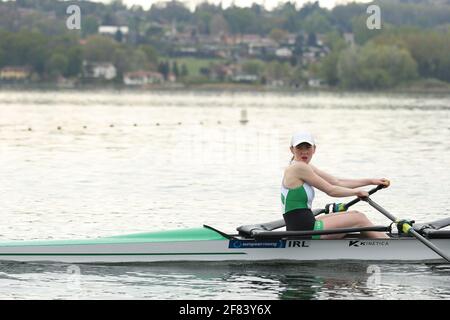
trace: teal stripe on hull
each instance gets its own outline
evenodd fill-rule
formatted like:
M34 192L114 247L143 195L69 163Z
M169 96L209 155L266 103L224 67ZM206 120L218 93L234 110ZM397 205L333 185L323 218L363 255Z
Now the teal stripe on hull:
M141 256L174 255L245 255L245 252L212 252L208 253L8 253L0 254L0 256Z
M0 247L23 246L55 246L78 245L116 244L139 243L171 242L182 241L201 241L222 240L226 240L226 238L217 232L208 228L198 228L164 231L160 232L140 233L125 235L79 240L43 240L22 241L0 242Z

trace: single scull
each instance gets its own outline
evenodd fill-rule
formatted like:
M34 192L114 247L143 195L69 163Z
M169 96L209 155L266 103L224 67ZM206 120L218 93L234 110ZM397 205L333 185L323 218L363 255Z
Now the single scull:
M208 226L198 228L124 235L83 240L19 241L0 243L0 260L19 261L47 261L73 263L122 263L176 261L287 261L342 260L407 261L443 261L441 257L408 234L389 233L389 227L378 226L370 228L341 229L303 232L272 231L284 226L283 220L263 224L240 226L238 234L226 234ZM450 255L450 231L440 229L450 224L450 218L421 225L414 225L415 230L421 234L447 254ZM359 231L387 231L391 239L365 239L360 236ZM311 240L310 235L315 234L344 233L348 236L339 240Z
M200 228L132 234L81 240L20 241L0 242L0 260L28 262L33 261L44 261L74 263L131 263L177 261L298 261L353 260L394 262L399 261L424 262L447 262L450 255L450 230L444 230L450 223L450 217L428 223L418 224L405 220L399 220L368 198L364 198L367 202L395 223L399 232L390 229L392 225L358 228L332 229L312 231L277 231L285 226L284 219L261 224L239 226L236 234L228 234L206 225ZM367 239L361 236L364 231L386 232L390 239ZM325 234L347 234L340 240L312 239L313 235ZM346 204L330 207L339 209L333 211L344 211L362 199L357 198ZM316 215L329 212L330 206L325 209L315 210ZM369 191L370 195L383 188L379 186Z

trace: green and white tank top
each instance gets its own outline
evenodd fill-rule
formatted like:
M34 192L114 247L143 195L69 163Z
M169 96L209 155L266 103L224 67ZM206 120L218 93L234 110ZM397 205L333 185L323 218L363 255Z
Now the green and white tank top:
M315 195L314 188L305 182L301 186L293 189L289 189L285 187L283 182L281 188L281 199L283 207L283 213L286 213L295 209L304 209L308 208L311 209L313 200Z

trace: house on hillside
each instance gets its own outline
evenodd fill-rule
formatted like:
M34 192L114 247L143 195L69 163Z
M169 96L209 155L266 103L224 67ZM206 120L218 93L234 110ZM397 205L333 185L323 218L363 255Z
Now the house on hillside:
M258 76L253 74L240 73L233 76L232 79L233 82L242 83L255 83L259 81L259 77Z
M283 59L287 59L291 58L293 54L291 50L285 47L284 47L276 50L275 53L276 57Z
M0 80L9 81L23 81L29 79L31 75L31 68L29 67L17 66L7 66L0 69Z
M257 57L262 58L266 56L271 56L275 55L275 51L279 48L279 44L275 41L267 37L263 37L259 35L249 34L235 35L233 41L236 47L240 48L239 54L243 56Z
M126 42L128 38L129 32L129 27L127 26L115 26L101 25L103 26L99 26L98 33L102 35L110 36L117 40L119 42Z
M261 38L257 40L249 39L249 41L247 42L243 42L247 45L248 49L248 54L249 56L258 57L262 58L267 56L271 56L275 55L276 51L279 47L279 44L273 40L269 38Z
M311 88L319 88L323 86L324 86L325 82L321 79L316 77L312 77L308 79L308 86Z
M343 34L344 38L344 39L347 44L348 45L352 47L355 45L355 41L354 34L352 33L345 33Z
M112 63L93 62L83 61L83 77L85 78L89 78L103 80L110 80L114 79L117 75L117 71L115 67Z
M297 37L297 34L289 33L286 37L281 43L282 44L288 46L295 46Z
M220 65L215 65L211 67L210 79L213 80L225 81L231 79L233 76L237 71L237 67L236 65L224 64L218 64Z
M304 65L316 63L322 58L329 54L330 51L328 47L321 47L309 46L305 48L305 50L302 55L302 61Z
M173 51L173 55L181 57L186 57L190 56L194 57L198 56L198 51L199 51L196 47L188 46L182 46L184 47L176 48Z
M171 83L175 83L177 80L177 78L175 74L171 72L167 75L167 81Z
M138 85L155 84L164 82L164 76L160 73L156 72L146 71L141 70L139 71L132 72L126 73L124 74L123 81L125 85L133 86Z

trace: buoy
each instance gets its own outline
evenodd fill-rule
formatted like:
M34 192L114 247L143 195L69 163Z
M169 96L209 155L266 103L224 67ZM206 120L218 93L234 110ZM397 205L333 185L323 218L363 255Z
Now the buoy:
M161 124L157 123L156 122L156 126L159 126Z
M85 129L88 127L85 125L82 127Z
M137 127L137 125L138 124L134 123L134 127Z
M29 126L28 131L32 131L32 128L30 127Z
M178 122L178 125L181 125L182 123L183 122Z
M247 111L246 109L242 109L241 112L241 117L240 122L241 124L245 124L249 121L247 117Z
M114 124L110 124L111 129L113 126L114 128Z
M217 121L217 124L221 124L221 121Z
M59 126L58 125L57 130L61 130L61 126Z

